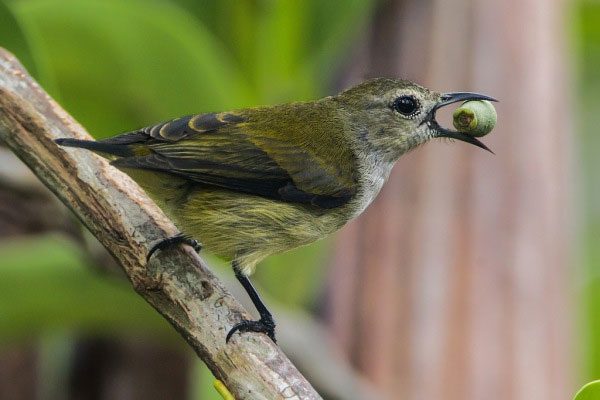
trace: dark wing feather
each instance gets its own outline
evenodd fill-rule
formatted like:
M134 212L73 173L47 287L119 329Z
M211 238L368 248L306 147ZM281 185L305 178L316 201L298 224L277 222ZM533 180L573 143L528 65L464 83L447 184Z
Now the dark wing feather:
M120 158L111 162L117 167L147 169L170 173L197 183L261 196L282 201L309 204L323 208L339 207L349 201L355 192L352 177L341 177L322 167L323 163L315 155L300 150L286 139L286 135L270 132L260 132L241 115L229 113L188 116L109 139L103 142L129 145L136 156Z

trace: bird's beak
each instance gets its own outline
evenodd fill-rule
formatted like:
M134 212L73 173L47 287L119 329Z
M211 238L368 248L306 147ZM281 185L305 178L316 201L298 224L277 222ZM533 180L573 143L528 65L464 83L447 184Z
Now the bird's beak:
M436 137L445 137L460 140L474 145L493 153L489 148L474 136L465 133L447 129L439 125L435 118L436 111L440 108L453 103L472 100L486 100L496 102L497 100L491 97L481 94L466 92L455 92L453 93L447 93L442 95L439 101L431 110L426 120L429 128L433 130Z

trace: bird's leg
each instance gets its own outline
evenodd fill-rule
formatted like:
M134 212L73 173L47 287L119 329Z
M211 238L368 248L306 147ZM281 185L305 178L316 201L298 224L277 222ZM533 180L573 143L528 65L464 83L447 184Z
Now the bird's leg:
M253 303L260 316L260 320L243 320L233 326L226 336L226 342L228 342L233 334L237 331L244 332L255 332L264 333L269 336L274 343L276 343L275 332L275 322L272 315L263 302L247 276L240 271L238 266L235 262L232 264L236 277L246 291Z
M151 257L155 252L159 250L163 250L174 245L181 244L186 244L192 247L196 252L200 252L202 247L200 243L196 240L189 236L180 233L175 235L159 241L159 242L152 246L148 253L147 257L147 261L149 261Z

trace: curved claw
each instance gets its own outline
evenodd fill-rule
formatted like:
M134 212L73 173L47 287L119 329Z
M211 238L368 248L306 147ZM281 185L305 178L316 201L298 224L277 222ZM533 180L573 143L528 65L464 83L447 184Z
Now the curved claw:
M155 252L159 250L163 250L174 245L181 244L186 244L190 246L198 253L201 251L202 247L200 243L196 240L189 236L180 233L171 237L166 238L153 245L149 251L145 260L149 261L152 256Z
M259 320L243 320L233 326L226 336L226 343L228 343L233 334L238 331L241 333L244 332L252 332L263 333L267 335L274 343L277 343L275 336L275 323L272 318L262 318Z

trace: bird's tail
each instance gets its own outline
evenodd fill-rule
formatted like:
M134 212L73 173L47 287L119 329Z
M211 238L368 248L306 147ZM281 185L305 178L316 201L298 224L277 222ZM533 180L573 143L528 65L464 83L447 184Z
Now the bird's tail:
M66 147L71 147L87 149L105 155L121 157L129 157L134 155L134 154L130 146L126 145L99 141L92 141L68 138L60 138L55 140L58 145Z

